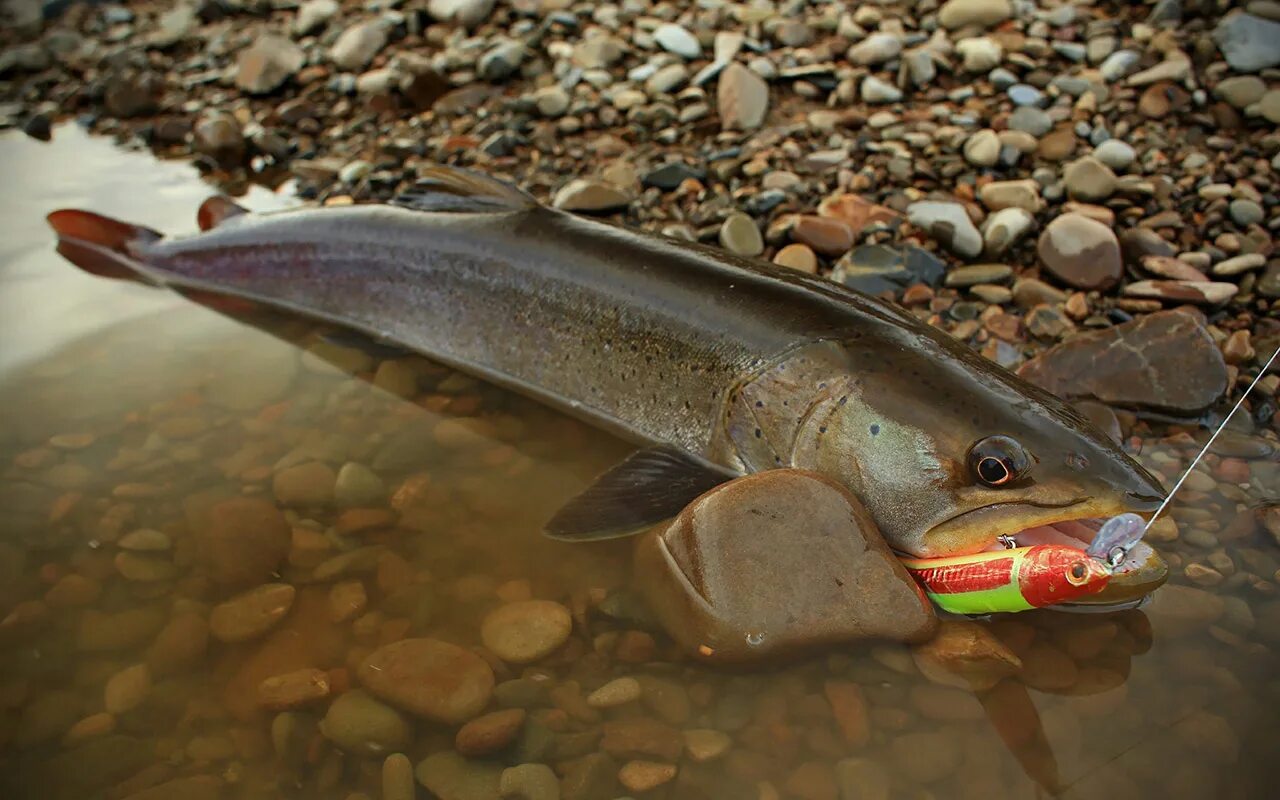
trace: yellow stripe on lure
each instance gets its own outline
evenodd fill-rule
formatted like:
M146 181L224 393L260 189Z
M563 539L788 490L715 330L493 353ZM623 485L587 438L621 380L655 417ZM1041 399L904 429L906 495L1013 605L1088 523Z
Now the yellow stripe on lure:
M1069 546L1049 544L959 556L929 559L902 558L901 562L939 608L952 613L970 615L1022 611L1056 604L1103 591L1113 572L1104 561Z

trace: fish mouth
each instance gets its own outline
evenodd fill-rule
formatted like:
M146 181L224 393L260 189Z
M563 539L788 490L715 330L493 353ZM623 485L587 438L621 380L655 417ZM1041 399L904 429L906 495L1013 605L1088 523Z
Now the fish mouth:
M999 503L970 510L951 518L932 529L925 539L944 542L964 540L985 542L980 551L996 551L1011 547L1026 547L1049 544L1067 546L1084 552L1106 520L1119 513L1130 512L1149 517L1158 503L1149 503L1148 498L1130 497L1125 502L1079 498L1055 504L1027 502ZM1112 576L1103 591L1047 607L1055 610L1108 612L1137 607L1168 579L1169 566L1155 549L1145 542L1140 542L1128 552L1123 560L1112 568ZM971 538L963 534L981 530L982 534Z

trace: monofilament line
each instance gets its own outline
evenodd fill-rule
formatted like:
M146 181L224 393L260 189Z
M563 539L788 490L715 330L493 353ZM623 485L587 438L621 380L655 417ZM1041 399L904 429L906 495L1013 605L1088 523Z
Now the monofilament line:
M1185 480L1194 470L1200 460L1210 448L1227 425L1231 418L1240 408L1249 394L1261 380L1280 353L1280 347L1269 359L1218 428L1211 436L1208 441L1195 457L1149 520L1144 530L1148 529L1169 504Z

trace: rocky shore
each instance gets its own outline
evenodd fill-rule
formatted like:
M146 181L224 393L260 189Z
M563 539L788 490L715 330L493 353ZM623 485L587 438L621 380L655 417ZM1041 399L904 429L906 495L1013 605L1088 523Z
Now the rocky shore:
M608 800L623 797L845 800L907 796L970 797L1260 797L1274 785L1274 712L1280 697L1280 476L1275 415L1280 376L1267 375L1150 536L1173 573L1149 609L1106 615L1027 614L981 624L948 619L927 645L876 644L739 674L690 663L630 589L628 548L566 548L536 536L544 512L620 454L601 435L430 362L289 320L271 323L297 348L208 330L206 316L126 325L16 376L0 393L17 423L0 432L0 794L14 797L255 798ZM1021 0L873 3L572 3L559 0L220 0L107 4L5 0L0 42L0 123L44 139L62 121L200 165L211 182L233 193L251 181L328 205L382 200L411 185L419 165L444 161L510 178L551 205L758 256L886 297L1077 405L1171 484L1206 438L1195 418L1217 419L1280 343L1280 4L1273 2L1032 3Z

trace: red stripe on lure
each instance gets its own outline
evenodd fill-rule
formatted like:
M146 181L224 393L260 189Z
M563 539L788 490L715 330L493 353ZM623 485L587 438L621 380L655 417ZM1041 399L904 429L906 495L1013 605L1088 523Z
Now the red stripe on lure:
M1072 547L1051 544L936 559L903 559L902 563L936 604L944 610L962 614L979 614L1020 611L1062 603L1102 591L1111 577L1111 570L1103 561Z

